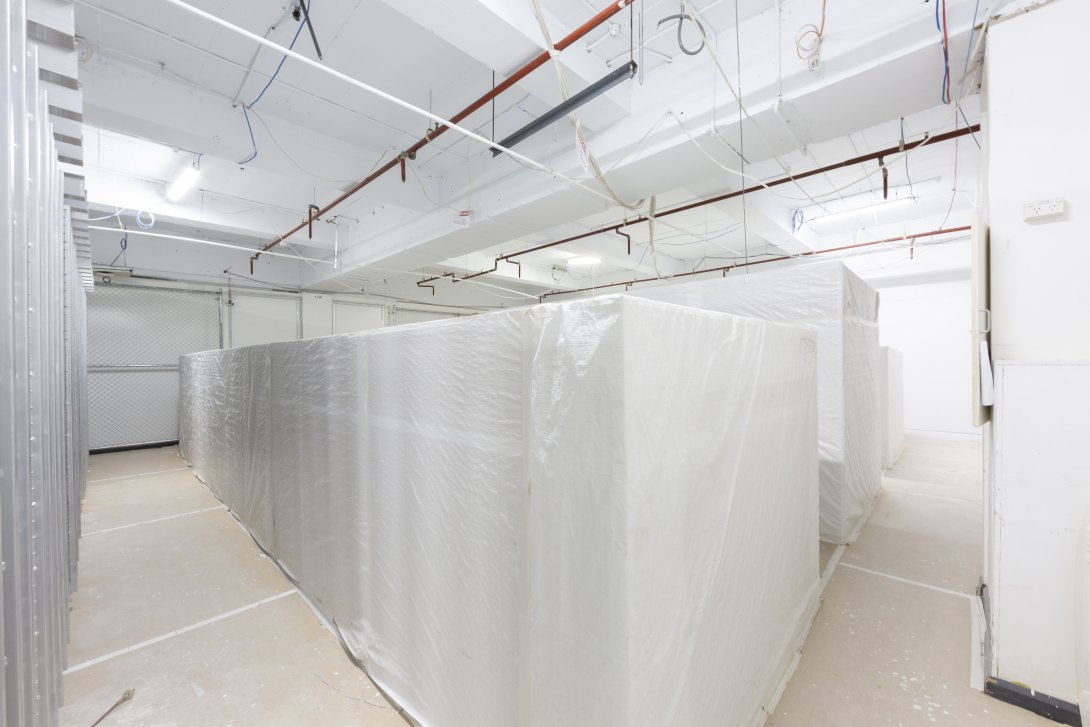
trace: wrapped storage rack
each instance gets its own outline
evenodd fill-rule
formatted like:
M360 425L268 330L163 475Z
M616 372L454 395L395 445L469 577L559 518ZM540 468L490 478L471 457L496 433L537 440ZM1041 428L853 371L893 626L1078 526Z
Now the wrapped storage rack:
M349 650L403 709L422 725L650 727L759 724L787 675L816 608L818 576L815 337L806 329L617 296L351 334L183 356L180 425L182 455L334 624Z
M891 469L900 456L904 446L903 356L900 349L884 346L880 348L879 360L880 364L880 395L882 418L882 469Z
M824 541L847 544L855 538L881 488L878 329L878 293L840 262L820 262L753 274L742 272L707 281L667 285L630 292L634 296L767 320L804 325L817 333L820 484L820 535Z

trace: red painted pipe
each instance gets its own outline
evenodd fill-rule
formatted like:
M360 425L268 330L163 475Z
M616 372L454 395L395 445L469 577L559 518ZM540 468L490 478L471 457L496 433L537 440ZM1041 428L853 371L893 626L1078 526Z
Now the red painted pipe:
M624 285L626 289L635 284L658 281L667 281L679 278L721 271L724 277L732 269L804 257L813 256L888 243L908 240L913 243L918 238L962 232L970 230L971 226L956 227L893 237L861 243L805 252L797 256L783 256L681 273L660 278L651 277L564 291L547 292L542 295L542 299L555 295L560 295L594 291Z
M794 181L881 158L899 151L899 146L866 154L819 168L783 177L761 184L657 212L655 216L659 218L698 208ZM499 261L513 262L513 258L583 239L610 232L622 234L619 230L632 225L648 221L648 217L642 216L606 227L600 228L497 257L492 269L465 276L460 279L469 279L497 271ZM952 140L979 130L981 126L979 124L930 137L926 135L921 140L914 143L911 148ZM439 276L424 278L417 285L437 280Z
M550 51L544 51L505 80L449 119L457 124L546 63L551 57ZM603 22L631 4L632 0L616 0L554 45L555 51L562 51L578 41ZM331 210L398 165L403 156L391 160L328 204L318 212L318 217L323 216ZM440 125L407 149L403 155L413 159L417 152L437 137L450 129L445 125ZM302 229L306 225L300 224L263 247L262 251L268 250Z

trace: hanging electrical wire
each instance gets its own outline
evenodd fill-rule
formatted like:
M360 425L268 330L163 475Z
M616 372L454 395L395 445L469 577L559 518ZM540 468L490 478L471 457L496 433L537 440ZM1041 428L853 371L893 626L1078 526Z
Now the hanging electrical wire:
M704 40L704 31L703 27L697 19L685 12L684 6L680 13L666 16L659 21L657 25L658 28L672 20L677 20L677 42L680 50L687 55L694 56L698 55L704 48L706 44ZM698 27L701 38L701 44L694 49L690 49L685 45L683 37L683 30L686 19Z
M659 270L657 256L654 245L655 226L656 218L656 196L652 195L650 199L650 207L647 215L647 219L649 234L648 246L651 252L652 266L654 270L656 278L661 278L662 276Z
M242 103L242 109L252 147L252 154L245 159L238 162L240 166L249 163L258 156L258 149L249 117L249 111L259 102L276 79L282 68L288 56L283 55L274 72L254 100L249 103ZM293 50L304 26L309 24L311 0L306 0L305 8L301 0L300 5L306 15L306 22L300 21L295 33L288 47L289 50ZM314 44L317 50L317 39Z
M820 25L810 24L804 25L799 31L795 38L796 52L799 58L809 63L811 68L815 67L819 59L822 41L823 42L826 17L826 0L822 0Z
M134 220L139 227L146 230L151 229L155 226L156 220L155 216L152 212L145 210L140 210L134 216ZM147 217L147 222L142 218L145 216Z
M577 139L577 149L585 161L588 169L609 197L619 205L631 210L639 209L642 204L643 200L634 203L630 203L622 199L607 181L584 135L577 113L573 111L568 117L575 131ZM539 0L530 0L532 9L544 39L546 47L552 57L552 64L556 72L563 100L569 100L570 94L562 66L557 57L558 53L555 49Z
M914 190L909 168L909 161L908 156L906 153L904 157L906 178L908 182L910 191L910 197L915 198ZM900 148L903 152L906 148L904 116L900 117Z
M297 169L311 177L336 185L341 185L350 183L356 181L356 178L342 179L334 179L328 178L304 167L281 145L262 116L253 108L248 109L259 122L274 145ZM376 168L389 151L385 149L379 159L379 161L374 164L371 171ZM244 112L246 108L244 105Z
M734 12L735 16L736 49L737 71L737 91L739 110L738 120L739 132L739 156L741 172L745 174L745 157L742 90L742 66L741 61L739 0L735 0ZM748 275L748 264L749 258L747 212L745 188L743 185L741 197L743 236L744 249Z
M121 236L119 243L119 252L111 262L108 267L111 267L117 263L118 259L125 255L125 261L123 264L127 267L127 257L126 253L128 240L127 238L127 234Z
M940 99L943 104L948 106L951 102L950 87L950 64L948 31L946 19L946 0L934 0L935 6L935 19L936 27L941 37L941 45L944 69L941 94Z
M762 128L750 115L729 77L719 60L717 55L708 43L702 25L696 25L705 43L705 47L719 75L735 100L738 104L742 115L751 122L752 126L759 134L768 146L772 146ZM778 156L773 155L772 159L774 159L781 170L803 194L817 206L821 206L798 182L792 178L790 173L786 166ZM681 0L682 11L696 17L697 13L690 8L687 0Z
M750 180L762 187L778 198L792 202L810 202L816 206L823 208L822 201L839 195L843 192L866 181L882 171L882 166L869 167L867 171L860 177L820 194L801 197L785 194L776 190L763 180L749 173L730 167L709 153L688 130L677 116L671 113L667 112L676 122L689 139L705 157L728 173ZM931 137L926 136L920 141L889 157L890 163L896 161L928 143ZM789 175L788 180L799 186L798 181Z
M959 156L959 140L954 140L954 158L953 175L951 197L946 213L940 226L940 228L944 227L949 219L958 193L957 184L957 179ZM955 111L955 129L956 131L958 117Z

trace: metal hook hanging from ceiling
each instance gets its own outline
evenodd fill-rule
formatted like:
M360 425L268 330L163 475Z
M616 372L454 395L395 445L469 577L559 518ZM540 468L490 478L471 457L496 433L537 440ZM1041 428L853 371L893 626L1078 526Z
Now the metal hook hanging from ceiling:
M677 31L677 40L680 50L687 55L694 56L699 54L705 46L704 40L705 35L703 26L694 16L684 11L684 6L682 6L682 11L677 14L669 15L661 19L657 25L658 28L672 20L678 20ZM694 49L690 49L685 46L683 39L683 29L686 19L698 27L701 38L700 45Z

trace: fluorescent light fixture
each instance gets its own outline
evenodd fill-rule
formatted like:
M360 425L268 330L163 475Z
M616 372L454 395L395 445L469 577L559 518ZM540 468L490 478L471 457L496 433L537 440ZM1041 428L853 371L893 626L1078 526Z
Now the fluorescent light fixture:
M578 256L570 258L566 261L569 266L576 267L590 267L601 263L601 259L596 256L584 255L586 256Z
M200 175L200 171L194 166L186 166L179 174L168 186L166 190L166 199L172 202L176 202L190 190L196 183Z
M507 149L529 137L625 80L632 78L636 74L637 66L635 62L630 61L560 104L501 141L498 146ZM491 151L495 157L503 152L500 148L493 147Z
M914 204L917 200L912 197L905 197L903 198L893 199L881 201L876 203L846 210L838 211L822 215L811 220L811 223L821 223L832 220L853 217L869 213L880 210L884 211L895 208Z

